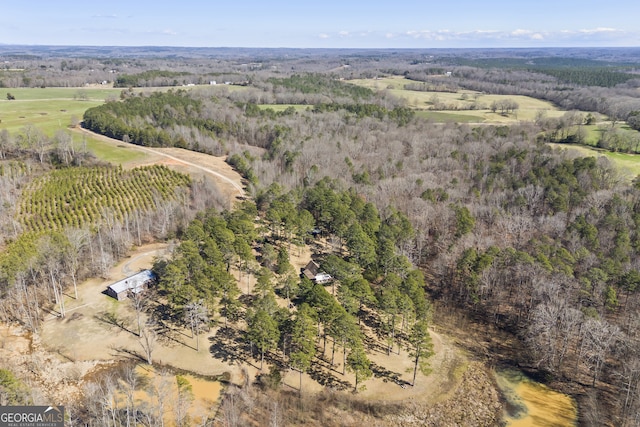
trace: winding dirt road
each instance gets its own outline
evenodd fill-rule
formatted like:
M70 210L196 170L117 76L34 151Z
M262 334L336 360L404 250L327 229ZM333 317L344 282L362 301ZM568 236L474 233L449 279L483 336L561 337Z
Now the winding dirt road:
M152 148L128 143L101 135L83 128L74 128L75 131L115 147L144 152L150 156L139 162L132 162L131 167L149 164L156 164L160 163L179 167L181 171L193 175L204 174L212 177L224 193L231 198L242 198L245 194L240 175L225 162L225 157L219 157L178 148Z

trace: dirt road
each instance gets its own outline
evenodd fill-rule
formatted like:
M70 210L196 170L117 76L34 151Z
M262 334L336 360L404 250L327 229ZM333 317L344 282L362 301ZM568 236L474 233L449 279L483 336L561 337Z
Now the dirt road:
M95 133L83 128L76 128L74 131L88 135L92 138L113 146L143 152L149 155L139 162L132 162L126 166L133 167L151 164L163 164L175 167L181 171L196 177L204 175L211 177L225 194L231 198L239 198L245 195L242 183L242 177L225 162L225 157L219 157L178 148L162 148L156 147L152 148L127 143Z

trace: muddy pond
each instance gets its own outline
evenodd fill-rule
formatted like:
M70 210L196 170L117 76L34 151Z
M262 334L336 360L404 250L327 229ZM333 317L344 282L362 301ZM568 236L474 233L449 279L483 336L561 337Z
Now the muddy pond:
M549 426L577 426L577 407L575 401L568 395L552 390L546 386L530 379L521 372L516 370L501 370L496 372L496 380L502 394L507 402L505 412L503 416L504 425L512 427Z

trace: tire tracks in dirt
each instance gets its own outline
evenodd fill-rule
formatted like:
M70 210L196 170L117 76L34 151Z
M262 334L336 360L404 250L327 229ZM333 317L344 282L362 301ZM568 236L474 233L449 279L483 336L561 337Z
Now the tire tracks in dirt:
M217 179L231 185L237 193L236 197L243 197L246 195L243 187L235 181L214 170L209 167L203 166L193 162L177 157L171 154L165 153L157 149L123 142L123 141L105 136L83 128L76 128L75 130L96 139L116 144L126 144L127 147L136 150L141 151L169 159L179 164L190 167L195 168L215 177Z

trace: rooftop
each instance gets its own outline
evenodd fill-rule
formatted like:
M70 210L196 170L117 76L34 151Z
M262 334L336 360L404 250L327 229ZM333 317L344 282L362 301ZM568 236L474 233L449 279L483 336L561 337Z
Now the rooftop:
M155 274L150 270L143 270L133 275L114 283L109 286L112 290L118 294L125 291L130 290L135 293L141 292L145 283L151 280L155 279Z

